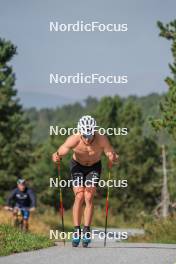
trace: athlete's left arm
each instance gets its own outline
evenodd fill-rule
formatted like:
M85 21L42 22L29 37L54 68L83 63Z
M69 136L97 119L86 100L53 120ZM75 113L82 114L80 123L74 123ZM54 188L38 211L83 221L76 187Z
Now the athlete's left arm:
M114 163L114 162L118 161L119 157L117 153L115 151L108 139L105 135L103 135L101 141L102 141L103 149L105 154L108 158L110 162Z

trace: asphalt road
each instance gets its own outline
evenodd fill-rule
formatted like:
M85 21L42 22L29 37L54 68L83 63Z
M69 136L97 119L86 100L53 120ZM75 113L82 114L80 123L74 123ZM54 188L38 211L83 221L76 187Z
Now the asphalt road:
M71 264L69 263L78 264L118 264L176 264L176 245L155 244L121 243L108 242L108 244L106 248L103 247L102 243L98 242L93 242L89 248L82 248L81 246L78 248L72 248L71 244L67 243L65 247L61 244L57 246L45 249L29 252L24 253L14 254L10 256L0 258L0 264L60 264Z

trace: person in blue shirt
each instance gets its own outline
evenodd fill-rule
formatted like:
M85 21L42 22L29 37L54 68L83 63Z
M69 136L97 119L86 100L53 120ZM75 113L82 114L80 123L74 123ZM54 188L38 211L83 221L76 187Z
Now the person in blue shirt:
M23 224L25 229L27 230L28 228L28 221L30 214L30 212L34 211L36 207L36 198L34 193L31 189L27 187L25 179L18 179L16 188L12 190L7 200L7 206L5 206L5 209L13 212L14 220L18 219L17 218L17 215L19 211L20 210L23 217Z

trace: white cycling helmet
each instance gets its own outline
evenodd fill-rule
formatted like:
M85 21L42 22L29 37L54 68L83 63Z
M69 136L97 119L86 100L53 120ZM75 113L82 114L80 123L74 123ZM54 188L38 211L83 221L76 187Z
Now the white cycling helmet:
M26 180L21 178L17 180L17 184L25 184L26 182Z
M97 126L96 123L95 119L88 115L84 116L82 116L79 121L78 124L77 128L81 135L82 135L89 138L90 136L91 138L94 134Z

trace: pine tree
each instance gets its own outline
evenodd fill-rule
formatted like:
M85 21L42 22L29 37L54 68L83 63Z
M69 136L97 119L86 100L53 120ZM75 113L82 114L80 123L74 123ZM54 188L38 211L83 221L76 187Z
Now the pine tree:
M115 150L119 153L120 159L118 166L113 167L111 176L113 179L124 180L124 179L128 181L128 188L111 188L110 193L113 203L113 207L114 213L120 212L127 218L136 216L137 213L142 211L151 212L156 205L156 201L160 196L160 184L158 174L155 169L159 164L158 160L159 150L154 137L145 137L143 134L143 129L144 121L140 107L135 103L133 98L129 98L124 101L117 96L113 97L105 97L100 100L96 114L97 122L101 127L128 128L128 135L122 136L108 136ZM107 179L108 172L106 163L108 161L105 159L102 178ZM106 195L102 189L103 195Z
M169 67L173 76L174 77L167 77L165 80L169 88L169 90L167 94L166 95L164 102L161 102L160 105L162 116L160 119L152 121L152 125L158 130L162 128L166 128L169 133L175 138L176 138L176 20L173 21L168 24L164 25L162 24L164 23L158 22L157 24L160 30L160 36L166 38L166 39L171 41L172 43L171 49L173 57L173 63L168 65L170 66Z
M14 88L15 82L15 75L12 68L9 64L10 61L17 52L17 48L9 41L0 38L0 189L4 191L8 190L14 186L17 178L25 176L23 173L24 169L28 166L30 158L32 146L31 145L31 129L28 120L24 116L23 112L22 107L19 103L19 99L16 98L17 92Z

